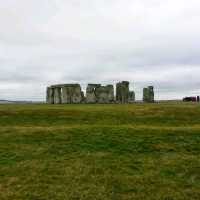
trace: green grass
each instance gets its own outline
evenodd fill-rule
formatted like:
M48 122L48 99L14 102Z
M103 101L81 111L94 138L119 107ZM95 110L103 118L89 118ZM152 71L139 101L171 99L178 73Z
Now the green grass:
M0 200L200 200L200 104L186 103L162 103L156 104L110 105L0 105Z

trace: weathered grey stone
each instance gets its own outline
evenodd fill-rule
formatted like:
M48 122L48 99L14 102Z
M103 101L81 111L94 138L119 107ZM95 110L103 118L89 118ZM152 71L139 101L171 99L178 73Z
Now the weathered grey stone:
M50 87L47 87L46 101L46 102L50 104L54 104L54 88Z
M61 104L62 103L61 98L61 87L55 87L54 90L54 104Z
M46 103L50 103L50 87L47 87L46 92Z
M81 100L82 98L81 102L84 103L85 103L85 98L84 93L85 92L81 91Z
M112 85L108 85L106 86L102 86L98 87L95 89L95 93L97 101L97 103L110 103L114 101L114 89Z
M154 102L154 90L153 86L149 86L149 87L143 89L143 101L146 102Z
M143 100L144 102L148 102L149 95L148 92L148 88L143 88Z
M120 103L128 103L129 93L129 82L127 81L123 81L119 83L117 83L116 88L116 101Z
M129 95L128 102L131 103L135 102L135 92L133 91L129 91Z
M86 91L86 98L81 90L81 88L80 84L56 84L58 85L53 85L47 88L46 97L46 102L51 104L70 103L84 103L82 102L91 103L111 103L115 101L114 93L114 89L113 85L100 86L102 85L100 84L88 84ZM134 91L129 91L129 82L125 81L122 82L118 83L117 82L116 93L117 97L116 95L117 102L123 103L134 102L135 100L135 95ZM154 97L153 88L151 85L147 90L151 91L148 95L148 96L151 100L148 101L153 101Z
M81 88L79 84L63 84L65 85L61 85L62 89L62 103L81 103L82 99L82 93Z
M66 86L62 86L62 97L61 95L62 102L63 104L70 103L71 103L71 96L70 98L71 93L70 88Z
M154 90L153 86L149 86L148 88L149 92L149 102L154 102Z
M95 93L96 89L96 88L101 87L101 84L88 84L86 91L86 102L89 103L96 103L97 102L97 98Z
M114 102L114 89L113 85L108 85L106 86L108 90L108 96L109 102Z
M78 84L73 86L72 95L72 103L81 103L82 101L82 95L81 86Z

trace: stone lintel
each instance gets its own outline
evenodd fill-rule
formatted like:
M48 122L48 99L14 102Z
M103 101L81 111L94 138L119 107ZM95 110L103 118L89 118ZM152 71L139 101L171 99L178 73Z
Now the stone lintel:
M62 84L52 85L49 87L53 88L57 88L68 87L80 87L80 84L76 83L74 84Z

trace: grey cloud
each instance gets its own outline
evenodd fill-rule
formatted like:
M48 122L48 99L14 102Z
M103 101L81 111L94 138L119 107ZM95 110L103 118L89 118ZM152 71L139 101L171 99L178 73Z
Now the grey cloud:
M142 87L148 84L154 84L157 92L157 98L180 98L186 94L200 94L198 76L200 69L200 60L199 56L200 44L199 40L200 30L199 24L200 18L199 10L200 2L193 0L170 0L165 2L158 0L88 0L84 1L76 0L57 0L53 1L25 0L0 0L0 66L1 70L0 77L0 97L17 99L20 95L24 99L44 99L45 85L64 82L79 82L85 87L87 82L115 83L119 80L130 80L136 91L138 99L141 98Z

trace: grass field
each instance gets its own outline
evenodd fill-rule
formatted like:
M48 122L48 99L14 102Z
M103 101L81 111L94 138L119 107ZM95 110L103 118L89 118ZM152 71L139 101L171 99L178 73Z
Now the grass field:
M200 200L200 104L184 103L162 103L156 104L110 105L0 105L0 200Z

